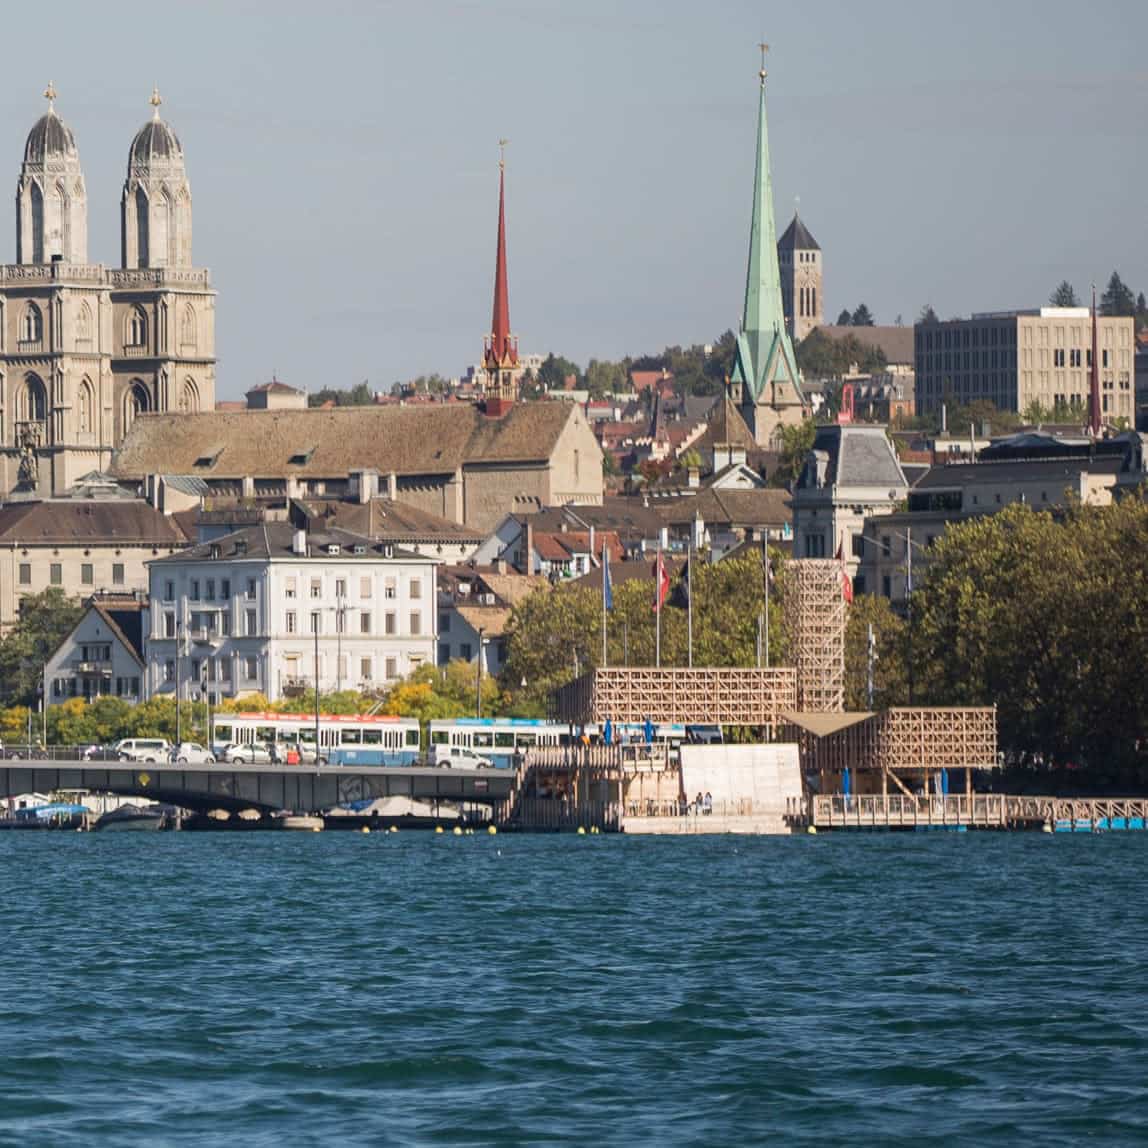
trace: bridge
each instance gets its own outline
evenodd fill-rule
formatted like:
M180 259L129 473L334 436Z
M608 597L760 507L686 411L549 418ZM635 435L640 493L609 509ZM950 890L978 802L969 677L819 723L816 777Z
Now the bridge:
M257 766L225 765L200 766L129 763L104 764L76 761L0 761L0 799L25 793L88 790L163 802L202 813L216 808L235 812L252 807L263 811L290 810L297 813L313 813L349 802L399 796L431 802L463 802L496 806L509 797L517 781L514 770L488 768L463 771L440 767Z

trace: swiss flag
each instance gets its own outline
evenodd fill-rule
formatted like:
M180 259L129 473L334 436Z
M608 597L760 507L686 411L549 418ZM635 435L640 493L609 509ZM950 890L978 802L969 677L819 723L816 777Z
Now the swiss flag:
M654 612L659 612L667 596L670 585L670 580L660 548L657 553L657 558L653 568L655 583L655 600L652 608Z
M836 558L841 563L842 591L845 603L852 604L854 596L852 583L845 566L845 562L843 546L843 538L839 544Z

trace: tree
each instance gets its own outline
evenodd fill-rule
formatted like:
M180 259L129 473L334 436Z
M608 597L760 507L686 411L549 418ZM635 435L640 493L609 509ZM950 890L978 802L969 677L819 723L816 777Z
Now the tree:
M1073 286L1067 280L1062 280L1049 297L1049 304L1056 307L1075 307L1080 305Z
M920 311L917 322L920 324L937 324L939 320L938 316L931 303L927 303Z
M1136 312L1136 300L1132 291L1123 282L1115 269L1100 300L1099 312L1106 316L1120 316L1133 317Z
M386 712L399 716L415 717L422 721L474 716L479 679L478 665L456 658L445 667L425 665L419 667L389 691L385 705ZM484 673L481 680L483 714L488 716L499 713L502 698L496 678Z
M853 313L852 318L852 325L857 327L874 326L875 322L874 318L866 304L862 302Z
M840 338L831 337L820 328L814 328L795 348L798 367L807 378L820 379L839 378L855 367L863 374L882 369L886 364L885 354L877 347L865 345L857 336L850 334Z
M1135 330L1139 331L1146 326L1148 326L1148 299L1146 299L1144 292L1140 292L1136 301Z
M783 425L778 429L781 440L781 450L777 469L771 477L772 484L789 487L794 483L799 476L807 455L812 448L817 429L811 418L796 424Z
M907 673L908 655L907 640L908 628L904 619L895 613L887 599L878 595L862 594L856 596L849 608L845 642L845 706L850 712L871 709L868 696L869 626L873 629L875 658L873 708L879 709L906 704L908 700Z
M19 620L6 637L0 641L0 703L10 705L17 702L28 705L35 705L41 686L44 666L83 615L84 608L79 600L68 598L59 587L51 587L41 592L25 596L21 601Z
M564 389L566 378L572 374L576 380L581 380L581 370L576 363L561 356L557 356L551 351L539 369L538 376L539 382L548 390L560 390Z
M847 308L841 311L836 320L836 325L841 326L848 326L852 325L852 316Z
M334 402L336 406L366 406L374 404L374 394L366 380L349 389L340 389L325 387L313 393L308 396L308 406L313 407L319 407L329 402Z

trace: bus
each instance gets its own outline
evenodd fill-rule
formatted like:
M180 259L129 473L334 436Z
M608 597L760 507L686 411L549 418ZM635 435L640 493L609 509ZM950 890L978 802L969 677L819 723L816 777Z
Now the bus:
M319 717L319 760L326 763L356 765L407 765L416 763L420 756L420 727L418 719L383 715L328 715ZM213 715L212 749L218 757L228 743L303 747L305 757L314 755L316 722L314 714L257 712L243 713L220 713Z

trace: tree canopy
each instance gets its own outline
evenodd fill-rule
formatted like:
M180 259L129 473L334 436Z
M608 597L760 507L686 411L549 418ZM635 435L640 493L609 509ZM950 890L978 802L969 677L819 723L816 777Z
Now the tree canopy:
M1050 305L1057 307L1075 307L1080 305L1074 287L1066 280L1062 280L1050 295L1049 300Z
M325 387L308 395L308 407L318 407L330 402L334 402L336 406L366 406L374 403L374 394L368 382L364 380L350 389L341 389Z
M1122 280L1118 272L1114 270L1110 278L1107 286L1100 299L1099 306L1100 313L1106 316L1134 317L1136 313L1136 298L1133 292Z
M863 374L882 370L886 365L885 355L879 348L865 345L858 337L850 334L842 338L833 338L819 328L814 328L795 348L798 367L806 377L813 379L835 379L847 374L854 366Z
M19 618L16 624L0 642L0 705L35 704L41 687L44 666L83 615L84 607L78 599L68 598L59 587L51 587L41 592L24 596L21 601Z

